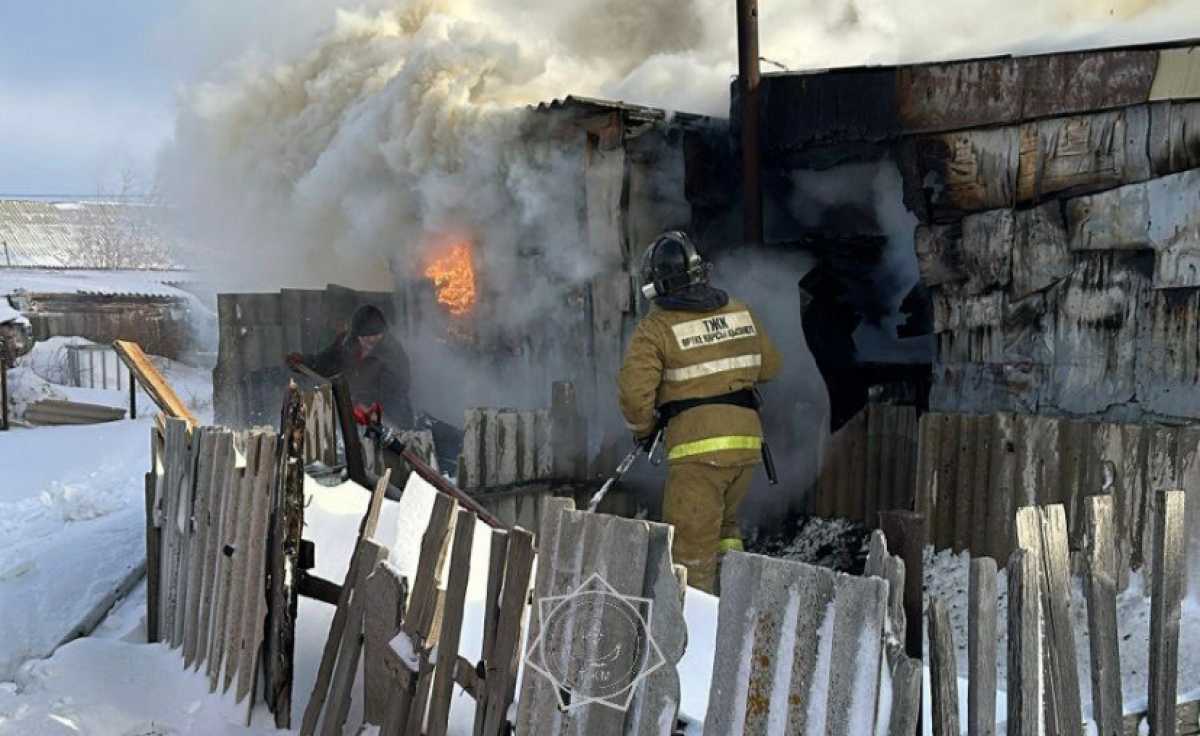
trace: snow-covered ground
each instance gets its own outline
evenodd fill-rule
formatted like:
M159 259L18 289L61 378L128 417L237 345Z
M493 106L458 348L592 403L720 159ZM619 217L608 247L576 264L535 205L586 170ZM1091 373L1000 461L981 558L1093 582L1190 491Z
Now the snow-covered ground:
M46 655L144 560L144 473L148 471L152 404L147 396L140 403L145 413L136 421L125 420L99 425L26 428L17 423L8 433L0 433L0 628L0 680L11 678L24 660ZM43 398L58 398L124 407L126 392L71 388L46 380L59 378L65 345L78 338L57 338L37 345L9 375L15 406L14 417L19 423L26 403ZM203 373L177 363L157 359L169 379L202 415L211 414L211 381L205 382Z

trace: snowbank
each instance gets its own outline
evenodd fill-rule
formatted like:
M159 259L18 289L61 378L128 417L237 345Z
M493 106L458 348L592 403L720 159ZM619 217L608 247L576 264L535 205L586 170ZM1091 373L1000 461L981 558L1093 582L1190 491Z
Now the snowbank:
M0 487L0 617L4 631L0 639L0 680L11 678L24 660L47 655L82 618L144 559L143 474L147 471L150 419L80 427L46 427L33 431L16 429L0 436L0 467L4 468L4 482Z

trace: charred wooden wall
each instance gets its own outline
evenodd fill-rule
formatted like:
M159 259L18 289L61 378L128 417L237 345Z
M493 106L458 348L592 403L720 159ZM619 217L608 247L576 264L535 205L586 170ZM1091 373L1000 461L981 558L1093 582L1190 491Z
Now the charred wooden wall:
M767 77L764 153L796 166L819 168L866 157L891 156L900 164L906 205L920 220L915 245L922 281L930 291L937 344L930 409L951 412L1015 412L1095 416L1134 421L1152 418L1200 418L1200 158L1200 46L1157 46Z

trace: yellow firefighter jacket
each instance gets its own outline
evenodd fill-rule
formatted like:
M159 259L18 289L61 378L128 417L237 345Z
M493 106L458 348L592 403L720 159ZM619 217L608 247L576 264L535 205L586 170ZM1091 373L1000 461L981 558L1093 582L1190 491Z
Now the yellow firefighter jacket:
M655 427L655 408L671 401L716 396L753 387L778 375L781 363L779 353L746 305L732 298L726 306L707 312L665 310L655 307L638 325L627 350L618 381L620 407L628 426L637 437L646 437ZM669 462L703 462L720 466L752 465L760 460L762 429L757 411L737 406L713 404L691 408L676 416L667 427L665 442Z

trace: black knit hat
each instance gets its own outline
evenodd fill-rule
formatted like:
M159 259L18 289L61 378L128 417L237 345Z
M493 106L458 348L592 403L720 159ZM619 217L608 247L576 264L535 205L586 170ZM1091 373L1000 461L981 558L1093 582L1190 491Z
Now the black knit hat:
M351 336L356 337L363 337L381 334L387 329L387 321L381 310L374 306L367 304L358 308L353 315L351 323Z

